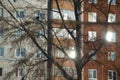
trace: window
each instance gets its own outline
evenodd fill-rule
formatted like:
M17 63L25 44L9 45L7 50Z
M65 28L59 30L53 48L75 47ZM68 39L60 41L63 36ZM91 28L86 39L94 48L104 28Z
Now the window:
M13 2L16 2L18 0L13 0Z
M75 20L75 16L74 11L70 10L61 10L62 15L64 20ZM52 17L50 18L55 19L61 19L60 14L57 9L53 9L52 13Z
M0 68L0 76L2 76L3 70L4 69Z
M4 35L3 34L3 30L4 29L0 28L0 36Z
M20 9L16 11L16 17L19 18L24 18L25 17L24 12L24 10L22 9Z
M114 52L108 52L108 60L111 61L115 61L116 59L116 53Z
M0 48L0 56L4 56L4 48Z
M0 8L0 17L3 17L3 8Z
M96 5L97 1L98 0L89 0L89 3L95 3Z
M108 22L111 23L116 21L116 14L110 14L112 13L108 14Z
M53 31L53 35L55 35L60 38L69 38L69 35L67 31L66 30L66 29L54 28L53 27L54 33Z
M97 14L94 12L89 12L88 15L88 22L96 22L97 20Z
M95 31L88 31L88 41L95 41L97 37L97 32Z
M117 72L114 70L108 70L108 80L117 80Z
M108 0L108 4L115 5L116 4L116 0Z
M97 70L95 69L89 69L88 72L88 76L89 80L97 80Z
M44 54L39 50L38 50L36 54L38 58L45 58Z
M15 73L17 77L23 77L25 73L25 69L21 67L17 68L16 69L16 73Z
M91 58L94 60L98 59L97 58L97 54L93 55ZM95 54L93 53L96 51L92 50L89 52L89 55Z
M16 56L19 57L24 57L25 55L25 48L17 48L16 51Z
M36 11L34 15L35 19L43 21L44 19L45 21L45 13L38 10L39 11Z
M106 41L111 42L116 42L116 33L114 32L108 31L106 34Z

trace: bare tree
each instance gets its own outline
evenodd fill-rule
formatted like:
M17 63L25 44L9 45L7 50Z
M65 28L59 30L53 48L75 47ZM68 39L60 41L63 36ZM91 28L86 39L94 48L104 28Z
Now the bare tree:
M55 0L49 0L48 3L49 8L41 8L42 4L38 5L39 6L34 5L26 0L22 2L28 5L25 7L19 6L14 6L14 3L10 0L4 2L4 1L0 0L0 3L3 9L7 12L8 16L9 17L5 17L1 16L0 20L2 27L5 32L3 39L4 42L12 44L10 52L15 51L14 49L18 47L19 51L23 52L23 56L24 54L24 50L19 47L25 47L25 50L26 48L28 54L23 58L13 60L14 64L13 70L7 74L7 76L3 79L9 79L15 73L16 69L20 69L20 73L26 73L24 74L20 74L22 75L21 80L29 79L30 80L39 80L43 78L49 80L56 79L58 80L55 75L59 76L63 75L64 76L58 78L61 80L65 80L63 79L72 80L82 80L82 71L85 66L92 60L95 55L108 50L108 51L112 49L113 48L108 47L108 45L105 39L107 32L109 28L108 19L108 15L111 11L111 8L112 0L110 1L108 6L101 6L101 4L107 4L104 1L99 4L91 3L90 4L85 0L76 0L68 1L68 6L71 6L74 13L73 18L74 16L74 20L72 21L68 18L64 17L63 12L64 6L61 6L67 1ZM96 22L91 23L86 21L86 22L82 20L83 15L87 15L84 13L93 10L95 10L101 13L101 17L104 17L103 23L102 21ZM83 32L88 29L83 27L86 26L90 26L92 27L92 24L99 26L104 26L100 29L103 31L102 34L98 34L99 38L98 36L97 39L93 32L91 35L92 38L88 38L87 32ZM47 15L44 15L48 9L48 11L48 20L43 20L39 18L40 16L35 17L33 18L35 10L45 12L45 13L40 15L42 15L42 17ZM21 9L22 8L26 9L26 14L28 8L31 13L28 15L20 15L24 12L18 13L17 8ZM52 21L51 17L56 15L52 14L56 12L59 16L60 20ZM103 62L99 60L95 60L97 63L107 67L106 63ZM71 58L70 59L71 52L73 52L73 54L77 57ZM63 30L68 33L66 34L60 35L62 30ZM36 55L40 58L36 58L34 54L38 52L41 55ZM19 18L15 17L14 13L17 13L17 16L22 18ZM46 0L40 0L39 3L41 3L45 1ZM105 11L101 8L106 8L106 10ZM26 68L26 71L21 69ZM89 28L87 28L91 30L94 28ZM53 8L58 8L56 9L51 9ZM85 9L82 8L85 6ZM46 68L46 64L47 62L47 66ZM54 78L52 74L54 74ZM27 16L24 18L22 17Z

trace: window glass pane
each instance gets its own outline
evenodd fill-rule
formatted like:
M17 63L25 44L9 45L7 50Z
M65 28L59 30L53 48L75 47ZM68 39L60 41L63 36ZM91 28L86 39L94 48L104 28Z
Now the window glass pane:
M113 74L112 76L112 71L109 71L109 79L113 79L112 78Z
M0 68L0 76L2 76L2 68Z
M20 56L20 48L17 48L16 51L16 56Z
M92 71L90 69L88 74L89 78L92 78Z
M93 78L97 78L96 75L96 71L93 71Z
M24 57L25 55L25 48L21 48L21 56Z
M114 61L116 60L116 53L115 52L111 52L111 60Z
M4 54L4 48L0 48L0 56L3 56Z
M42 20L42 22L45 18L45 14L40 12L39 15L39 20Z
M4 16L3 15L3 8L0 8L0 17Z
M3 30L4 29L0 28L0 36L4 35L3 34Z

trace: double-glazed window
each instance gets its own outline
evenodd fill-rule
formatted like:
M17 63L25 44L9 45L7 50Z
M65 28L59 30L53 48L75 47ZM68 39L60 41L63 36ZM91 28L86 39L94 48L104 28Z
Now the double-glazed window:
M95 41L97 37L97 32L95 31L88 31L88 41Z
M109 13L108 16L108 22L111 23L116 22L116 14Z
M108 70L108 80L117 80L117 72L114 70Z
M107 42L116 42L116 33L111 31L109 31L106 33L106 37L105 37Z
M16 12L16 17L19 18L24 18L25 17L24 10L22 9L18 9Z
M116 53L114 52L108 52L108 60L111 61L115 61L116 59Z
M17 48L16 51L16 57L25 57L25 48Z
M88 79L91 80L97 80L97 70L95 69L89 69L88 72Z
M74 11L70 10L61 10L62 16L64 20L75 20L75 16ZM53 9L51 18L54 19L61 19L61 17L59 11L57 9Z
M88 22L96 22L97 20L97 13L93 12L88 12Z

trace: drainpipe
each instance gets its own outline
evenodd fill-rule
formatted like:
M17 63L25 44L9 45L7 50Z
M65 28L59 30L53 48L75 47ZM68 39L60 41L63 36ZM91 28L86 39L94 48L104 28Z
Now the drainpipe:
M47 52L50 57L52 57L52 43L51 45L52 39L52 34L51 29L52 31L51 23L51 19L50 21L51 16L52 4L52 0L48 0L48 11L47 16L48 24L48 28L47 32L48 36L47 47ZM47 80L52 80L52 63L50 59L48 59L47 64Z

